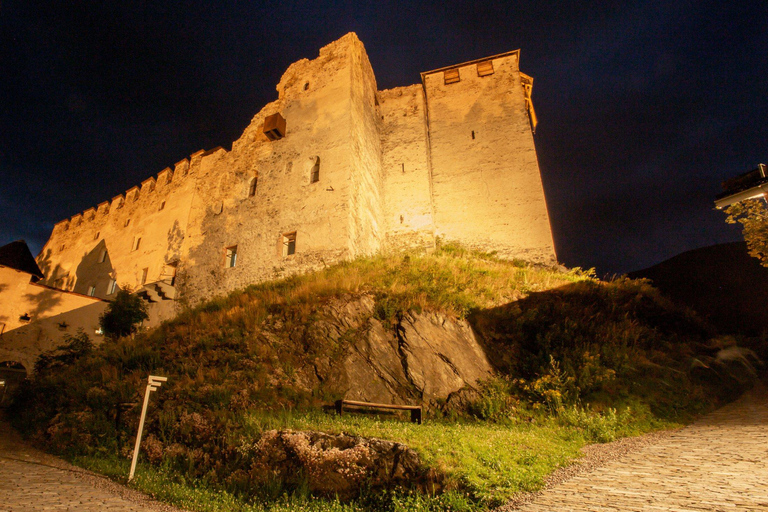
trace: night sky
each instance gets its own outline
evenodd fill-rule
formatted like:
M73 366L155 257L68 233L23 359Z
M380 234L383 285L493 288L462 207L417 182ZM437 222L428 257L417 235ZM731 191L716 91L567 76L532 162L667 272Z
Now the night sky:
M323 2L107 1L20 1L0 3L0 245L23 237L37 254L55 223L109 199L198 150L231 145L263 105L277 98L275 87L286 68L300 58L316 58L320 47L354 30L366 46L380 89L419 83L419 72L520 48L522 71L535 77L533 99L540 122L535 139L559 261L569 266L596 267L600 275L644 268L688 249L740 239L739 229L725 224L723 213L712 209L721 180L768 162L768 1L650 2L437 2L431 6L417 2Z

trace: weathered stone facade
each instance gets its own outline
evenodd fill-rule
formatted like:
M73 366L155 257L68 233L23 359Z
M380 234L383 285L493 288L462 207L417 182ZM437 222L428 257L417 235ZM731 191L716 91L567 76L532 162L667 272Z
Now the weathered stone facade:
M229 151L222 148L198 152L108 202L57 224L38 258L48 285L106 299L119 287L142 288L150 298L175 298L177 289L193 302L274 277L321 268L326 264L383 251L434 246L436 236L511 257L554 263L555 253L531 130L530 79L518 71L519 50L422 74L422 84L380 91L362 42L352 32L321 49L316 60L302 59L289 67L277 87L278 99L262 108ZM263 132L265 118L278 112L288 125L283 137L273 141Z

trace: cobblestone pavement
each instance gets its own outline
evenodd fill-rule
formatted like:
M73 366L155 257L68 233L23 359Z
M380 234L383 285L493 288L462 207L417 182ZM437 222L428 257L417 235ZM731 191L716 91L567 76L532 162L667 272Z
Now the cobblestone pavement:
M745 395L739 400L720 409L691 425L638 450L587 473L575 477L559 485L544 491L531 502L516 509L525 512L556 511L697 511L768 511L768 392L761 386Z
M70 465L63 461L26 445L8 424L0 419L0 512L66 511L89 512L143 512L174 511L179 509L155 502L143 495L92 473Z

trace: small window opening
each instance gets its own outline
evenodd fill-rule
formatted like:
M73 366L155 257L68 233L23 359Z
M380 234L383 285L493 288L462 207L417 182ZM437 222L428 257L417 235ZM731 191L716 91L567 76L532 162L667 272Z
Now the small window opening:
M164 201L162 201L158 209L158 211L160 211L164 209L165 208L166 202Z
M472 140L475 140L475 131L473 131L475 130L471 131L471 136Z
M402 215L399 216L401 225L404 221L404 216Z
M459 82L460 81L459 68L453 68L455 69L446 70L444 73L444 84L446 85Z
M316 156L315 162L312 168L311 172L311 176L310 183L315 183L319 181L320 163L320 158Z
M87 295L93 297L95 294L96 287L94 285L90 285L88 289Z
M142 285L146 284L148 276L148 268L144 268L142 271L141 283Z
M112 294L116 293L117 288L117 284L116 279L110 279L108 287L108 295L112 295Z
M95 237L94 235L94 240L98 240L100 235L100 232L96 232Z
M296 246L296 231L291 233L287 233L283 235L283 256L290 256L295 254Z
M255 196L257 187L258 178L254 177L251 181L249 186L248 197L252 197Z
M128 227L131 221L131 219L129 218L125 220L124 227Z
M99 255L98 263L104 263L106 260L107 255L107 251L106 249L102 249Z
M231 268L236 266L237 260L237 246L226 247L225 254L225 268Z
M134 237L132 248L132 251L135 251L139 249L141 240L141 237Z
M307 91L309 88L309 82L306 82L304 85L304 91Z
M402 172L403 173L405 173L404 163L401 164Z
M65 250L65 246L63 243L60 247L59 252L63 252Z

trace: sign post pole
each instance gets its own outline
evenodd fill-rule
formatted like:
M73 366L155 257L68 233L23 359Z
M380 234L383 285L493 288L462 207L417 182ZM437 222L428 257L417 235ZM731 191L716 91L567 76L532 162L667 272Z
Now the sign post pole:
M162 384L162 383L167 381L167 377L163 377L150 375L148 379L148 383L146 387L142 411L137 434L128 481L130 482L134 477L140 446L147 409L148 408L149 396L152 391L156 391Z

